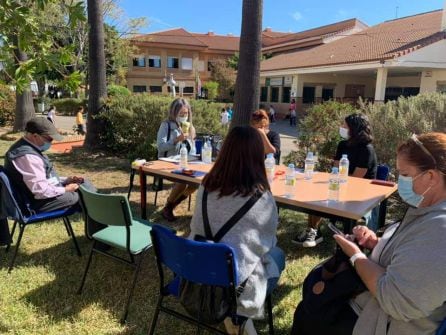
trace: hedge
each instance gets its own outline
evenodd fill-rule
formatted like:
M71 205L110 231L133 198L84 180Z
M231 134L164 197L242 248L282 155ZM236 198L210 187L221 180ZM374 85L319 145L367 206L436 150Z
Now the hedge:
M7 85L0 84L0 126L11 126L14 122L16 102L15 92L11 90L9 86Z

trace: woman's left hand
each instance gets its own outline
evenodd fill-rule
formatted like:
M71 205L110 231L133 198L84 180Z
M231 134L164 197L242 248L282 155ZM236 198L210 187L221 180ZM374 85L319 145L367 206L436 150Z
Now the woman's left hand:
M357 244L351 241L346 237L344 237L338 234L333 235L333 236L336 242L347 256L350 257L357 253L360 253L361 251Z

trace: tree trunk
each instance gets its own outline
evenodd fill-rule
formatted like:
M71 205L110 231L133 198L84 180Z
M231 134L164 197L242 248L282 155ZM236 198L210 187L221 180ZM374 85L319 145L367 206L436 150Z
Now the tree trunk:
M32 97L32 93L29 85L22 92L16 91L16 103L15 118L13 127L13 131L16 132L23 131L28 120L35 116L35 111ZM18 68L20 63L28 60L27 54L23 52L19 49L18 37L14 35L13 40L14 44L16 47L14 54L15 58L15 62Z
M104 130L104 123L96 117L102 110L104 102L103 99L107 96L106 87L106 67L104 47L104 30L102 4L102 0L87 0L88 10L89 36L89 48L88 67L89 79L88 81L89 89L87 131L84 147L91 149L101 147L100 135Z
M242 26L240 40L238 71L236 81L234 103L234 116L231 123L231 127L245 125L249 125L251 114L259 107L260 91L260 71L261 49L261 36L262 22L263 0L243 0L242 21Z

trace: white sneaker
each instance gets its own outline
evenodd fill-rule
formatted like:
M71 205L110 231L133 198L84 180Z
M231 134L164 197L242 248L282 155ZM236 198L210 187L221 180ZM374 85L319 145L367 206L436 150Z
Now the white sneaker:
M315 247L315 246L323 241L323 237L320 234L319 230L317 229L310 228L307 234L307 238L306 239L302 244L303 247Z

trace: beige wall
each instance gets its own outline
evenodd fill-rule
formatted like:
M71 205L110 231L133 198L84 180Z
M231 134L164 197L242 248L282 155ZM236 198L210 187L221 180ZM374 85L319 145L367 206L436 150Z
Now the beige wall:
M446 80L446 70L434 70L430 71L423 71L421 78L420 93L430 92L434 92L437 91L437 83L440 82L445 82Z

